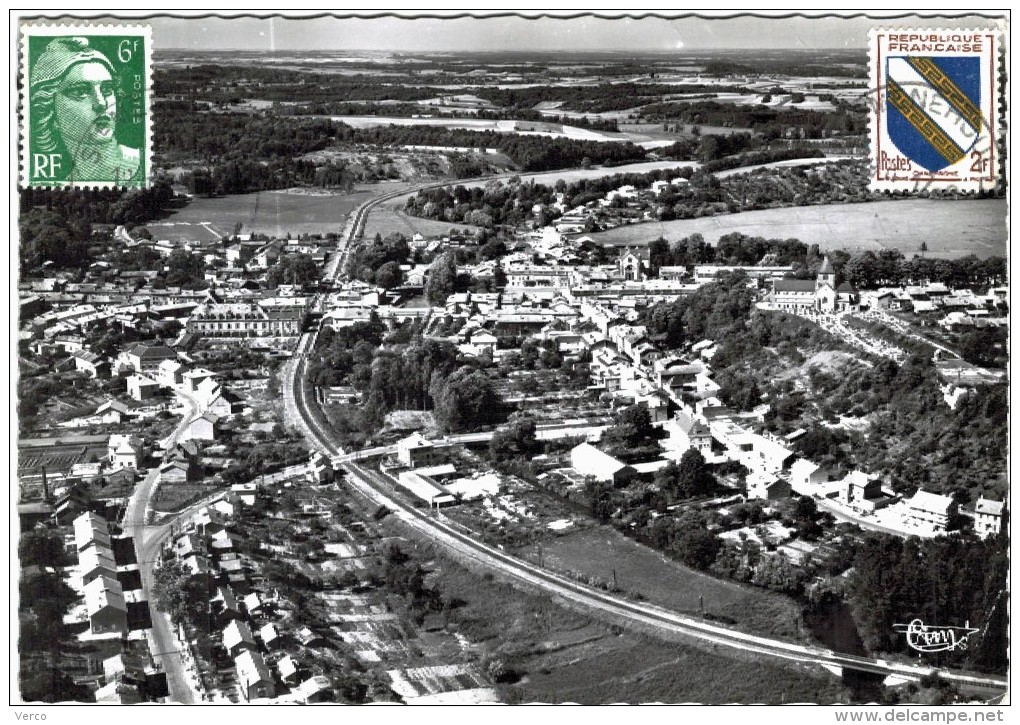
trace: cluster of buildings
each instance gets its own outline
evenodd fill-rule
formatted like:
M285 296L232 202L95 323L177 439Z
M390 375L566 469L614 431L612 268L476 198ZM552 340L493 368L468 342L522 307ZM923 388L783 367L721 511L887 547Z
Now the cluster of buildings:
M233 665L237 691L244 702L271 699L286 694L289 700L310 703L332 699L331 682L325 676L313 674L300 664L299 647L317 648L326 645L324 638L307 627L285 622L278 593L254 587L260 567L240 550L244 540L231 523L244 506L254 503L253 488L241 485L193 515L164 549L163 561L175 560L193 574L206 577L210 627Z

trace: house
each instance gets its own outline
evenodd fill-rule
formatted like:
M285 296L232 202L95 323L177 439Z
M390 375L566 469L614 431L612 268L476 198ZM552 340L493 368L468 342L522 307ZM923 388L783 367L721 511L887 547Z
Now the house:
M296 692L300 700L306 703L328 702L332 701L333 697L329 679L321 675L317 675L302 683L296 688Z
M111 633L126 634L128 630L127 613L128 609L124 599L122 586L115 577L100 576L85 584L83 590L91 632L95 634L107 634Z
M227 584L220 584L217 588L216 594L210 601L213 612L218 621L225 626L231 621L241 619L242 615L232 588Z
M203 415L199 416L190 423L184 433L185 437L192 440L202 440L213 441L217 440L221 427L220 423L221 417L207 410Z
M271 673L262 656L253 650L245 651L234 657L238 688L246 701L265 698L271 698L275 696L275 684Z
M308 647L320 647L325 646L327 642L324 637L316 633L307 627L303 627L297 631L297 638L301 645Z
M869 513L878 508L877 503L883 499L880 480L874 475L869 475L859 471L852 471L842 480L839 492L839 500L845 505L849 506L855 510L864 513Z
M806 459L799 458L792 464L790 479L793 489L803 495L811 495L815 487L825 483L829 480L829 474L827 470Z
M111 362L107 359L93 352L83 349L74 353L73 356L76 371L83 372L93 379L106 379L111 376L112 368Z
M181 383L184 387L185 391L192 394L198 392L201 384L207 380L214 380L216 374L205 368L189 369L180 375Z
M107 486L117 487L121 488L133 485L137 477L137 469L122 466L108 471L103 476L106 482Z
M630 481L636 474L636 470L632 467L619 461L588 443L582 443L572 449L570 455L572 467L580 474L584 476L592 476L595 480L603 482L610 482L617 486L623 485Z
M68 487L55 498L53 518L58 525L65 526L72 523L82 514L89 510L91 503L91 498L84 482L76 482Z
M163 345L150 345L139 343L132 346L122 353L120 357L127 368L136 372L157 374L162 361L170 360L177 360L177 355L173 350Z
M139 413L137 409L140 407L134 402L126 402L118 400L111 400L104 403L97 408L94 414L102 423L117 424L130 421L138 417Z
M242 505L251 506L255 504L257 496L258 488L256 483L243 483L239 484L235 484L231 486L231 493L235 494L239 499Z
M282 637L276 626L272 623L267 623L259 630L259 636L265 646L270 649L278 647L282 644Z
M788 497L792 494L789 482L771 473L760 471L755 471L748 475L746 481L748 499L757 499L773 501Z
M980 495L975 507L974 529L977 534L982 537L994 536L999 534L1002 525L1005 502L985 498Z
M711 454L712 438L711 433L707 425L680 410L674 417L670 424L666 426L672 439L676 440L681 448L688 449L692 448L699 451L706 457Z
M919 489L908 503L908 520L915 525L922 525L930 527L937 532L947 530L950 517L956 513L956 504L952 498Z
M181 484L194 482L201 478L199 467L193 462L189 460L175 459L162 464L159 469L159 479L162 483L171 484Z
M228 653L235 658L241 653L246 650L257 652L257 646L249 626L245 622L238 620L232 620L225 628L223 632L223 644Z
M239 414L243 411L244 405L243 399L229 390L221 389L218 395L211 400L206 407L206 411L218 416L225 417Z
M174 387L183 383L183 375L188 369L187 365L176 360L163 360L157 368L156 379L163 387Z
M105 518L90 511L82 514L73 521L75 544L79 552L94 544L98 544L108 548L112 545L107 522Z
M115 467L121 466L137 470L140 466L143 455L143 446L141 440L136 436L125 434L114 434L110 436L108 447L108 460Z
M242 599L246 611L250 615L262 612L265 606L257 592L251 592Z
M289 655L284 655L281 659L276 662L277 669L279 673L281 681L289 685L294 685L299 681L300 677L298 665L296 661Z
M105 577L116 580L116 565L112 550L104 545L94 544L84 549L79 551L78 557L82 583L86 584L100 577Z
M130 397L138 401L146 400L156 396L159 392L160 386L156 381L144 375L134 374L127 378L127 391Z
M438 450L434 444L417 431L396 443L396 458L403 465L410 468L435 465L439 462L441 457Z

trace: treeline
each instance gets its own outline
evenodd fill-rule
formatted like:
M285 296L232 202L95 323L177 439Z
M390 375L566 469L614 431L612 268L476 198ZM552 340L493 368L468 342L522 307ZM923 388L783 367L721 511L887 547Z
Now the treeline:
M868 534L857 548L845 592L864 642L871 651L894 652L913 655L905 634L893 627L918 619L931 626L952 625L960 628L966 623L978 631L970 635L966 646L938 653L938 665L1002 673L1006 672L1009 599L1006 588L1009 569L1008 540L1005 534L985 540L955 536L926 539L910 538L905 540L878 534ZM936 655L928 654L929 662L935 661Z
M758 105L740 105L710 100L702 100L694 102L665 102L646 105L640 111L643 119L651 121L739 128L748 128L769 140L784 138L789 128L798 129L798 136L811 139L826 138L835 135L855 135L867 133L867 118L865 113L846 110L840 110L824 112L797 108L793 106L778 107Z
M337 142L391 146L416 145L479 148L495 148L509 157L521 171L544 171L593 164L610 164L641 160L646 157L646 150L629 142L605 142L536 136L528 136L492 131L472 131L431 126L391 126L346 130L337 137Z
M907 259L899 249L860 252L852 256L837 270L849 283L861 289L931 282L939 282L951 288L983 288L1006 283L1007 278L1007 267L1005 258L996 256L982 260L973 254L953 259L935 259L919 256Z
M438 118L466 118L490 120L514 120L560 124L602 131L615 132L619 130L617 121L613 119L548 115L532 108L462 108L454 106L439 106L414 103L383 103L335 101L287 106L274 106L274 112L291 114L299 116L309 115L374 116L411 118L432 115ZM454 113L446 113L439 109L454 110Z
M817 244L809 245L796 239L770 239L733 232L720 237L715 245L709 244L699 232L671 243L661 237L650 243L648 248L650 266L656 270L664 266L691 266L703 264L713 264L737 266L770 265L803 265L806 270L819 267L823 259Z
M345 126L323 118L300 119L236 113L198 113L165 107L162 113L154 114L153 130L154 146L165 160L190 159L208 163L233 159L253 161L272 159L278 157L291 158L326 148Z
M598 113L635 107L647 100L651 100L667 94L708 92L712 93L727 92L741 93L748 92L746 88L739 86L721 86L697 84L683 84L639 83L628 82L624 83L604 83L592 86L537 85L519 88L475 88L467 91L501 106L519 108L534 108L537 104L545 102L561 102L561 107L569 110L592 113Z
M660 156L681 160L697 160L702 162L704 171L713 172L739 167L800 158L824 157L824 153L813 147L804 145L788 146L784 142L768 141L758 134L746 133L735 133L731 134L705 134L681 139L670 145L656 150ZM768 148L769 143L777 144L778 148Z

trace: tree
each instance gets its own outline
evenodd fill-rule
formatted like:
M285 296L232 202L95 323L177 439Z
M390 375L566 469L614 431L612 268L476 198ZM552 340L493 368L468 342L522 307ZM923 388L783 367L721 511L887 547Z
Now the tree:
M658 431L652 424L650 414L646 406L639 404L635 404L624 409L618 414L614 423L603 435L603 442L610 447L621 450L632 450L654 444L658 437Z
M403 273L398 263L393 260L382 265L375 273L375 283L379 286L385 289L389 289L399 286L403 280Z
M455 290L457 275L457 266L453 253L447 252L434 261L430 268L425 286L425 294L430 303L435 306L444 305L448 296Z
M201 256L181 249L172 252L167 261L166 283L170 285L177 286L192 284L197 284L203 281L203 262Z
M304 253L281 255L277 261L267 274L267 283L274 287L282 284L303 285L316 282L321 276L321 270L310 255Z
M60 536L53 531L45 529L34 529L23 534L19 542L18 554L22 568L33 565L43 567L60 567L66 564L63 542Z
M671 548L674 554L682 561L688 565L699 569L706 569L712 565L722 546L720 540L712 533L706 529L707 521L703 513L694 511L687 511L675 523L675 535L672 542Z
M430 394L434 404L434 410L437 420L444 429L454 432L458 432L498 422L502 415L502 408L500 399L487 375L481 371L469 366L463 366L447 377L433 372Z
M678 495L682 498L689 498L706 494L711 491L714 483L714 478L709 470L702 454L699 450L691 448L684 453L677 468L676 487Z
M492 460L499 462L516 459L526 459L533 455L538 447L536 435L536 422L530 416L515 414L506 426L497 430L490 441L489 449Z
M154 570L154 585L153 592L157 608L170 616L176 626L186 622L202 622L208 610L209 593L207 583L200 577L193 576L192 571L176 560L170 560Z

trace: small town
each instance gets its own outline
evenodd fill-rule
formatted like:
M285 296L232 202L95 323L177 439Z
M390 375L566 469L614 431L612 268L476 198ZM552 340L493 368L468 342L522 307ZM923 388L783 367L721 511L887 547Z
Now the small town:
M628 173L609 165L587 181L537 181L517 171L364 181L245 190L247 208L184 222L180 216L241 195L209 191L206 168L166 162L153 186L141 192L22 192L18 330L17 483L20 692L24 701L223 704L618 702L984 703L1007 683L1009 486L1007 477L1009 284L1003 239L977 254L944 252L938 239L859 246L762 231L702 231L704 220L832 206L888 209L902 204L979 205L994 199L862 198L855 141L802 151L803 131L779 134L767 151L736 151L712 172L693 164ZM921 656L894 629L914 619L976 628L968 649ZM316 231L279 211L281 204L314 204ZM781 206L752 201L779 188L797 190ZM759 84L809 89L776 72ZM184 102L163 83L167 109Z

